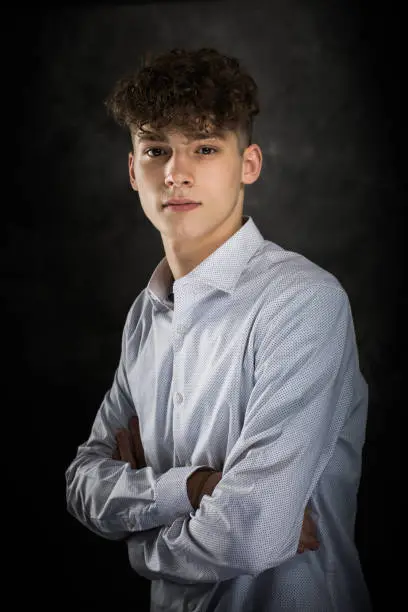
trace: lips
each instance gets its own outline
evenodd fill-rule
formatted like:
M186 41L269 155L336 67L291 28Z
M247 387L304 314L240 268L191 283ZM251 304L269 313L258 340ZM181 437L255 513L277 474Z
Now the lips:
M179 205L192 204L198 205L200 203L187 198L174 198L166 201L163 206L166 207L170 205L175 206Z

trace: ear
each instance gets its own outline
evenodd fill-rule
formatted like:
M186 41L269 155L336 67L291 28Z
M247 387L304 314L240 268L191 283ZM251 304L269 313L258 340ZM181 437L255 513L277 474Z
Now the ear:
M135 175L134 168L134 157L133 152L129 152L128 157L128 167L130 182L131 186L133 190L138 191Z
M255 182L258 178L260 174L262 166L262 162L263 158L261 148L256 144L251 144L244 152L243 157L242 174L241 179L242 183L247 184L251 184Z

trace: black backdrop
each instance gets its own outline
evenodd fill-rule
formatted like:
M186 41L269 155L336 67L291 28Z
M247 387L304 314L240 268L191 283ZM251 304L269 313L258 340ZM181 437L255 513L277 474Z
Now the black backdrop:
M84 605L101 610L125 604L131 610L144 610L150 584L129 569L125 546L95 537L66 513L64 472L81 442L87 437L97 409L112 380L119 356L122 327L127 311L163 255L160 235L144 216L137 196L129 187L127 173L128 136L107 118L102 102L116 79L138 63L141 52L179 47L213 46L242 60L260 86L261 115L256 120L254 139L263 149L264 163L260 179L246 190L244 213L252 216L264 237L306 256L335 274L348 292L353 311L362 369L370 388L370 404L356 531L363 568L377 610L383 597L394 602L401 588L398 559L405 546L402 516L403 485L399 437L403 420L402 376L404 371L402 330L404 273L402 210L406 194L404 65L401 17L390 4L381 9L358 2L279 0L270 2L136 2L126 5L88 3L82 7L32 8L12 7L3 26L4 134L10 133L8 167L3 164L3 252L4 362L8 365L3 387L4 440L11 445L6 455L7 515L5 534L11 541L10 567L22 587L14 591L15 600L37 602L46 609Z

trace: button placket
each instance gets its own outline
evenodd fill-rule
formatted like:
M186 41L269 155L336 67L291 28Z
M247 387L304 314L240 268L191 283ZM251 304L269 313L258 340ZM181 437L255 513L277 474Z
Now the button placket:
M186 328L183 324L175 323L173 318L174 329L173 336L174 355L173 356L173 407L173 429L174 451L175 457L181 466L184 460L183 452L178 452L184 447L181 443L181 438L183 435L183 426L182 422L184 395L183 396L184 384L184 360L183 356L180 352L183 344L183 337L186 332Z

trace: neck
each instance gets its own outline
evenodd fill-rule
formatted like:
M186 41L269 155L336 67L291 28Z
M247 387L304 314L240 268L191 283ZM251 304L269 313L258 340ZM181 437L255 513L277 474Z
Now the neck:
M190 272L209 256L233 235L244 225L245 221L241 215L238 223L235 221L227 227L222 227L222 231L204 237L199 243L197 239L189 241L168 240L162 237L165 253L168 264L173 276L172 282L186 275Z

